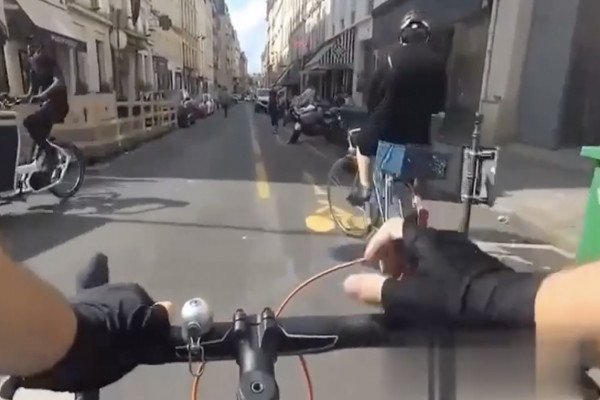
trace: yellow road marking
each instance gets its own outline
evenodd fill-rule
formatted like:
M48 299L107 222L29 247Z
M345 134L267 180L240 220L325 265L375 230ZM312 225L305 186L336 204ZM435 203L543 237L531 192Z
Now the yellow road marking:
M271 192L267 172L263 160L261 149L258 141L253 117L250 113L247 107L246 112L250 121L250 130L252 146L255 159L256 181L257 192L259 199L266 200L270 198Z
M305 223L307 228L314 232L321 233L327 233L335 230L335 223L330 217L321 215L310 215L305 219Z
M318 208L305 218L305 226L310 230L319 233L326 233L334 231L336 227L332 214L333 212L336 218L349 230L364 230L366 221L362 216L356 216L349 212L341 208L335 206L330 208L326 189L316 184L314 179L309 173L303 172L304 179L313 186L313 190L317 199Z
M256 169L257 183L256 181L258 195L260 199L264 200L269 199L270 195L270 186L268 181L268 177L263 162L259 160L256 163Z

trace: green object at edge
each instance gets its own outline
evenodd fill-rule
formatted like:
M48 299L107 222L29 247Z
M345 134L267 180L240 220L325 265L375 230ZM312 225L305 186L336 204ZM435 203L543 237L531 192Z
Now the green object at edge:
M590 187L589 196L585 217L583 231L577 255L577 263L580 265L594 261L600 260L600 147L582 147L581 156L592 159L595 163L593 179Z

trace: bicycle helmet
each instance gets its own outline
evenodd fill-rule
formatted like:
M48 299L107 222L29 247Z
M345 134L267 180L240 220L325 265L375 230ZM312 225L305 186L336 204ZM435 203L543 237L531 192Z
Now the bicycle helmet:
M400 26L399 39L402 44L421 43L429 41L431 36L431 30L429 22L418 12L413 11L406 14L402 21Z

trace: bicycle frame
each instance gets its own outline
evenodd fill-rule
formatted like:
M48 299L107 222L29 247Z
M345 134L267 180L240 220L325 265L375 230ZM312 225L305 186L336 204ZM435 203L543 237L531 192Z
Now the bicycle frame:
M48 144L56 150L58 154L63 156L64 160L58 164L53 174L59 173L59 176L51 180L52 184L36 190L31 185L31 179L34 173L43 171L43 163L41 157L39 157L40 148L36 145L32 151L33 159L30 163L19 165L21 150L21 133L16 123L16 115L12 112L4 112L6 123L2 124L4 126L14 126L17 130L17 142L16 157L13 189L0 193L0 198L9 199L24 194L35 193L50 189L62 182L72 158L69 153L59 146L48 140Z
M59 170L59 176L55 179L53 179L51 184L45 187L35 190L31 187L30 182L33 173L42 171L43 166L39 156L38 157L39 147L34 148L34 160L29 164L17 167L16 172L18 180L19 176L24 177L23 185L21 193L35 193L49 189L61 183L71 162L71 156L61 147L49 141L48 140L49 145L55 149L60 154L65 157L65 161L59 163L54 170L53 175Z
M376 205L379 213L383 218L384 222L393 217L390 213L393 205L394 191L393 189L395 181L393 177L375 170L372 176L372 181L375 192ZM352 142L352 136L361 131L361 128L356 128L348 131L347 135L348 151L348 156L356 157L357 149ZM402 202L399 198L399 203L398 205L400 217L405 217ZM371 207L373 203L369 202L365 205L367 215L371 215L369 207ZM414 198L414 193L411 187L406 183L402 183L406 186L409 187ZM383 182L383 190L381 187L381 182ZM379 180L377 179L379 173L380 175Z

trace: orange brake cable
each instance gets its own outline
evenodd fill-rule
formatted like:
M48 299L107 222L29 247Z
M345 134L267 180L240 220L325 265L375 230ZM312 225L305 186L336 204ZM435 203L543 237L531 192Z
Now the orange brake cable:
M275 316L279 318L283 311L293 298L297 294L303 289L315 281L338 271L349 268L367 261L363 257L355 260L337 265L321 272L308 279L296 287L283 301L276 311ZM306 361L304 357L300 354L299 359L307 387L307 395L308 400L314 400L314 389ZM200 379L205 369L205 364L203 361L200 365L194 376L191 392L191 400L198 400Z

